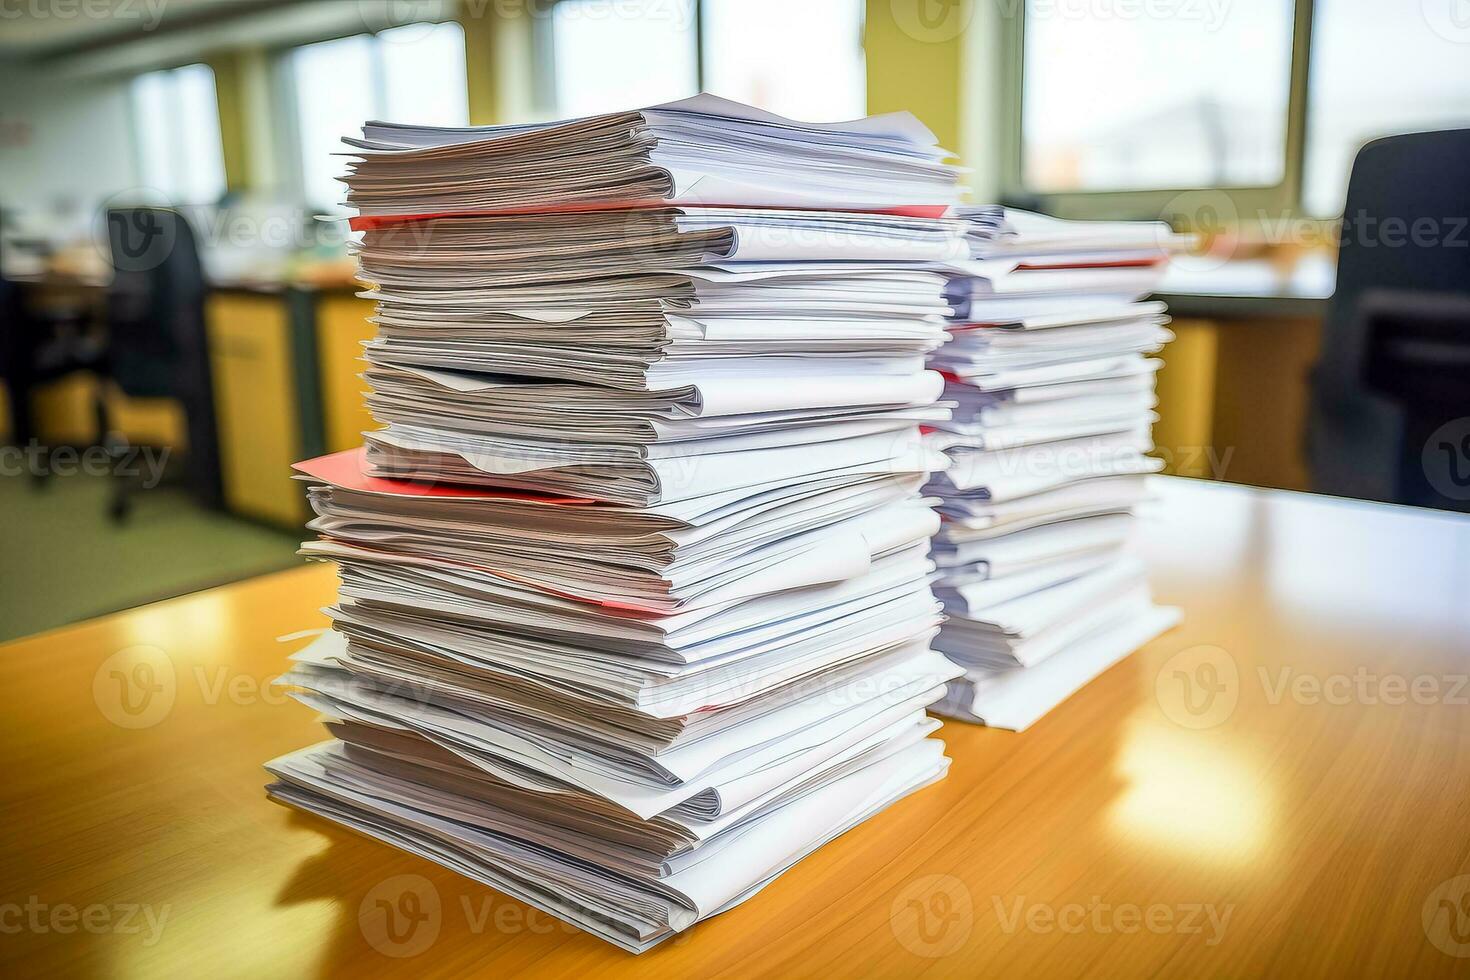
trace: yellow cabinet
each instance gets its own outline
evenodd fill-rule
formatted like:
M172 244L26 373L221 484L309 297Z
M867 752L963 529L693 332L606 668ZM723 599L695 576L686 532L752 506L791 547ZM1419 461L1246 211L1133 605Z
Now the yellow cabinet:
M1319 317L1254 317L1224 320L1182 318L1170 324L1178 337L1161 352L1165 365L1158 376L1159 420L1154 429L1155 443L1169 473L1272 488L1307 489L1311 484L1303 449L1310 392L1309 373L1319 354L1322 326Z
M373 336L376 328L367 320L375 308L372 302L344 292L319 294L316 303L317 354L319 361L323 427L326 451L333 452L354 448L362 444L362 432L379 427L367 412L363 394L367 387L360 377L365 366L362 360L362 343Z
M301 484L291 479L290 467L303 453L290 306L282 295L217 292L210 296L206 309L224 495L227 506L236 512L287 526L299 526L307 516Z
M1213 440L1218 336L1218 324L1207 320L1176 320L1170 325L1177 337L1160 354L1164 364L1157 379L1158 421L1153 428L1157 454L1165 463L1165 472L1173 475L1223 479Z

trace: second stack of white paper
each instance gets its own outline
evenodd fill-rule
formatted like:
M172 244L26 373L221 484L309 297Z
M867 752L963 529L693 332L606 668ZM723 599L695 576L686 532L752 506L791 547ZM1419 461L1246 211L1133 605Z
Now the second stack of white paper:
M952 340L930 360L947 378L945 397L957 403L952 421L937 423L930 440L952 457L953 466L930 483L945 519L933 551L941 573L936 588L949 618L934 645L966 670L937 710L949 716L1022 731L1110 666L1176 622L1178 611L1154 606L1142 564L1125 550L1137 506L1147 498L1146 476L1162 465L1150 455L1157 359L1149 357L1171 339L1163 304L1141 301L1156 285L1169 253L1183 243L1159 224L1066 222L996 207L969 211L971 259L951 281Z

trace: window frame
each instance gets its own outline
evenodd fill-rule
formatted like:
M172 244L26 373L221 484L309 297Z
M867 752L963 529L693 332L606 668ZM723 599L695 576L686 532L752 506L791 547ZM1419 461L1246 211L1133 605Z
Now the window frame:
M386 105L386 75L379 37L385 31L414 24L457 24L464 30L462 22L447 6L439 5L440 16L430 16L427 10L424 17L399 23L387 23L377 28L335 32L275 47L270 50L271 101L284 138L274 140L274 154L278 173L284 177L284 188L310 208L331 210L340 206L332 203L312 201L307 198L305 155L302 147L298 101L298 78L292 55L298 49L316 44L366 35L373 39L370 48L372 100L380 107ZM466 54L466 88L468 96L469 70L467 49Z
M1208 216L1200 214L1200 187L1186 187L1109 191L1038 192L1025 186L1022 105L1024 79L1025 3L1019 3L1003 15L1006 43L1001 46L1003 55L1001 103L1004 116L1003 143L1000 176L1002 202L1069 218L1125 218L1166 220L1183 230L1195 227L1202 221L1218 221L1218 211L1211 208ZM1241 221L1265 222L1304 214L1301 195L1304 167L1314 0L1294 0L1282 181L1270 186L1204 188L1214 199L1227 204Z
M532 46L535 56L532 99L536 113L543 118L556 118L555 49L552 25L552 8L569 0L544 0L541 4L533 4L537 12L532 29ZM705 0L690 0L692 9L696 92L706 91L706 27ZM867 2L861 2L859 6L859 43L862 44L868 15ZM863 95L866 105L867 93L865 88Z
M162 65L130 74L126 79L126 111L131 143L133 170L142 186L150 186L146 156L141 138L142 120L136 88L139 79L148 75L169 75L169 100L177 104L179 98L175 73L187 68L202 67L209 71L213 93L216 130L220 139L221 186L219 194L209 201L189 201L175 200L175 191L171 188L168 195L169 205L188 208L214 205L231 193L230 176L219 104L219 80L214 66L206 57ZM183 155L175 152L180 147L170 146L170 155L177 159Z
M536 13L533 21L532 44L535 55L533 102L537 113L550 118L556 111L556 67L554 32L552 27L553 7L568 0L550 0L534 6ZM703 91L705 82L705 37L704 0L690 0L692 9L696 90Z
M535 114L544 121L559 118L556 102L556 66L553 12L556 6L570 0L543 0L539 3L532 1L526 9L534 11L530 35L533 55L531 103ZM689 0L692 10L696 93L704 90L705 76L703 0Z

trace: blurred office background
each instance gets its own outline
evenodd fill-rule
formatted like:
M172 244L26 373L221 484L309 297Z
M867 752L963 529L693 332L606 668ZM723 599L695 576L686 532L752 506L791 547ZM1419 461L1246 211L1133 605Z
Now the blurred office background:
M0 372L7 396L0 403L0 640L291 564L306 510L300 486L287 478L292 460L357 445L370 422L360 404L357 345L371 333L368 302L356 297L341 202L339 138L370 117L454 126L539 120L647 105L706 90L810 121L900 109L915 111L972 170L973 197L1078 217L1158 218L1201 234L1201 251L1178 261L1164 287L1179 333L1161 377L1158 443L1171 473L1455 507L1456 490L1408 465L1427 437L1460 446L1470 473L1470 426L1455 444L1459 377L1439 363L1464 351L1464 316L1442 303L1407 328L1432 353L1433 406L1416 408L1366 367L1384 330L1333 300L1348 178L1357 150L1379 136L1470 127L1470 22L1452 0L1157 0L291 0L25 0L0 7ZM1437 188L1463 144L1440 143L1399 155L1419 170L1387 170L1374 185ZM1458 261L1462 293L1470 279L1464 204L1431 201L1436 255ZM1327 364L1349 335L1358 361ZM1342 478L1347 457L1375 479Z

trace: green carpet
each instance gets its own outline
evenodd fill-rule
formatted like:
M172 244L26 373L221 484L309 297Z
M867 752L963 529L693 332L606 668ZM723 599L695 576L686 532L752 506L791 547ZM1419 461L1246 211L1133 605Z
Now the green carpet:
M106 476L70 475L37 483L28 476L0 476L0 642L107 613L300 564L294 552L301 537L200 507L183 490L166 486L134 493L132 512L122 524L107 516L109 485Z

